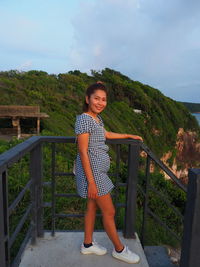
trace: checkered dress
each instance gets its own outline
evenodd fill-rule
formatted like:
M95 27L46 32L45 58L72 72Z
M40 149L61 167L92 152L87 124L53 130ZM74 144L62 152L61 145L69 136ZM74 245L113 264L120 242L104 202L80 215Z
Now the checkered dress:
M114 186L107 174L110 166L110 159L108 153L109 148L105 143L106 137L105 139L104 125L102 119L98 114L99 122L98 122L93 118L89 115L85 113L77 116L75 126L75 131L76 135L84 133L89 133L88 153L93 174L97 187L98 193L98 197L106 194L112 190ZM76 162L76 179L77 191L80 196L86 199L88 194L87 185L88 187L87 180L84 170L82 166L81 159L78 152Z

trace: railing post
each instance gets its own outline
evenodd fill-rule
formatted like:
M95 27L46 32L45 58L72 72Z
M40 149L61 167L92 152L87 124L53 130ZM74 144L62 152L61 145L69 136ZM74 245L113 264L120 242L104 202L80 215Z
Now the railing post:
M128 164L128 175L127 179L126 196L126 202L125 217L124 232L123 234L125 238L135 238L135 231L136 213L136 209L137 189L137 178L138 174L139 156L140 147L139 143L135 144L131 144L129 145Z
M185 213L184 220L184 231L183 235L182 246L180 266L183 267L200 267L200 249L199 251L200 245L200 169L189 169L189 180L187 192L187 200Z
M55 234L55 161L56 151L56 147L55 143L52 143L52 159L51 163L52 167L52 181L51 185L52 193L52 228L51 235L54 236Z
M117 203L119 195L119 179L120 163L120 144L117 144L116 147L116 162L115 177L115 188L114 201L116 213L115 216L115 223L117 218L118 208Z
M42 237L44 233L43 224L43 197L42 176L42 145L40 144L34 148L30 153L30 175L32 183L31 190L32 206L32 227L33 225L32 234L32 243L33 245L36 241L36 237Z
M9 254L10 256L8 244L9 234L9 228L8 201L8 197L7 178L7 173L5 170L4 172L0 174L0 266L2 267L6 267L10 266L10 259Z
M145 192L143 208L143 218L141 232L141 243L144 248L145 237L145 233L147 220L148 210L149 193L149 186L150 180L149 182L150 174L150 159L149 155L147 155L146 166L146 170L145 177L146 181L145 188Z

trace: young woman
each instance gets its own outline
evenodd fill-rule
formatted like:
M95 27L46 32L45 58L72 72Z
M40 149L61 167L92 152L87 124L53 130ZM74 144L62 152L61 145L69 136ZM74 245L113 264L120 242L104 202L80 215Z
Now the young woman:
M93 240L93 234L97 207L100 208L103 218L103 224L107 234L114 246L112 256L128 263L137 263L140 259L138 255L130 251L120 240L116 228L114 218L115 214L115 210L110 193L114 186L107 174L110 166L110 161L108 153L108 147L105 143L106 139L131 138L143 141L141 137L136 135L115 133L106 131L102 120L99 115L105 108L107 104L107 90L102 82L98 82L88 87L86 93L85 101L82 114L77 116L75 126L75 132L77 136L78 146L78 153L76 161L76 181L78 194L83 198L87 198L87 208L84 220L85 226L84 237L84 241L81 246L81 253L86 254L92 254L103 255L108 251Z

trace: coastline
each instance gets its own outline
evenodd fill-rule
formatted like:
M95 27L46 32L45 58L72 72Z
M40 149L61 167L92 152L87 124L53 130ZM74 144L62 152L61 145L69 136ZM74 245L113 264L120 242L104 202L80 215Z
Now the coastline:
M200 127L200 112L195 112L197 113L191 113L197 120L199 124Z

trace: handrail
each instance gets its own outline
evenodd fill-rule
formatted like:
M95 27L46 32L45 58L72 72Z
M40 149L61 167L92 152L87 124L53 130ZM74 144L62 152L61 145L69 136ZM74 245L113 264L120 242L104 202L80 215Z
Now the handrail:
M8 168L14 163L16 162L23 157L26 153L30 152L33 148L37 146L40 141L40 137L34 136L19 144L5 152L0 155L0 172L2 172L6 170Z
M29 152L41 142L57 143L61 143L65 142L70 143L75 143L75 138L74 136L70 137L62 136L33 136L28 139L5 152L0 155L0 172L4 171L7 167L9 167L14 163L18 161L21 158L27 153ZM117 144L115 143L122 144L135 144L139 142L132 139L118 139L112 140L107 139L106 142L110 144Z
M141 147L148 155L149 155L151 159L159 165L161 169L165 171L166 175L167 173L169 177L175 182L177 186L181 188L184 192L187 192L187 187L181 182L180 181L168 167L159 159L157 159L157 158L151 150L143 143L142 142Z
M5 152L0 155L0 172L4 171L5 170L24 156L25 154L29 152L41 142L55 142L57 143L65 141L70 143L74 143L75 139L75 137L66 137L58 136L60 137L46 136L33 136L28 139Z
M141 144L141 149L147 153L146 171L145 178L145 190L143 190L139 185L139 189L142 194L143 194L144 198L143 207L143 215L141 235L141 243L144 247L145 233L146 226L147 220L147 216L149 215L159 224L169 232L178 240L180 241L180 239L177 234L172 231L149 207L149 192L150 190L157 194L165 203L165 204L173 210L177 217L178 216L183 222L183 215L167 200L169 199L164 199L162 193L158 191L152 186L150 184L150 162L151 160L157 164L165 173L167 173L174 183L177 186L186 193L187 189L185 185L183 185L167 166L160 160L156 158L156 157L153 153L145 144Z

